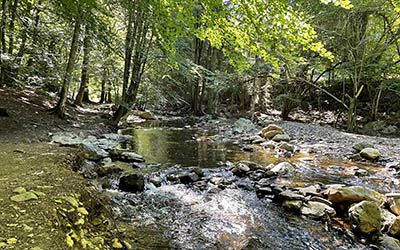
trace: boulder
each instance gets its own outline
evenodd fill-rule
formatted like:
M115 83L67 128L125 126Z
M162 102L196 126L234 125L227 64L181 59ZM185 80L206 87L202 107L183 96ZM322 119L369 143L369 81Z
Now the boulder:
M276 142L287 141L285 142L290 141L290 139L291 139L289 135L285 134L278 134L276 135L271 139Z
M376 136L377 134L380 135L391 135L396 134L399 132L399 128L396 126L388 124L384 121L375 121L368 123L363 127L362 132L369 135L373 135Z
M382 226L382 231L385 232L389 231L389 228L392 226L396 219L397 218L396 215L395 215L389 211L385 209L381 208Z
M374 160L378 159L381 155L379 151L379 150L372 148L364 148L360 153L361 156L366 159L370 160Z
M144 176L139 174L130 174L121 177L119 183L119 189L123 191L132 192L140 192L144 190Z
M331 207L326 204L320 202L314 201L308 201L301 209L301 214L317 219L323 218L327 216L334 216L336 215L336 211Z
M273 138L277 135L279 134L283 134L283 132L278 130L271 130L273 131L269 131L262 134L262 137L269 140Z
M283 128L282 128L279 126L275 124L271 124L261 130L261 135L268 132L273 131L279 131L283 132L284 131Z
M351 186L347 187L331 187L328 192L328 200L334 203L341 203L350 204L366 200L368 201L372 201L381 202L384 200L384 195L381 194L368 188L360 186Z
M374 201L363 201L358 203L351 206L349 210L349 214L350 222L354 227L356 229L360 232L367 235L371 235L380 232L381 228L382 222L381 212L379 207L379 203Z
M255 126L252 121L249 120L244 118L239 118L233 125L233 132L238 133L250 132L251 130L255 129Z

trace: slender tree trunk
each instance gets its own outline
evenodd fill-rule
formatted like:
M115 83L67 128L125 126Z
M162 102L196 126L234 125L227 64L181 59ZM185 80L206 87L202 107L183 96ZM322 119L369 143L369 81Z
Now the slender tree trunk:
M8 52L11 56L13 54L14 46L14 37L15 23L17 8L18 4L18 0L14 0L12 6L10 10L10 15L9 34L9 47Z
M83 46L83 54L84 52L83 59L81 76L81 80L79 90L74 103L75 105L82 106L84 102L85 103L86 103L90 102L89 97L88 82L89 84L89 76L88 72L90 57L90 37L88 33L88 27L86 26L85 30L85 34Z
M200 101L200 97L201 87L203 84L204 79L202 75L199 75L195 81L194 84L192 91L192 102L191 106L193 114L198 115L201 113ZM194 44L195 48L194 55L194 59L195 64L200 65L201 65L202 54L204 42L199 39L196 36Z
M74 69L76 59L79 45L79 38L81 26L81 19L79 16L75 21L75 25L72 38L68 61L64 77L59 100L57 104L52 110L52 112L62 118L65 116L65 107L67 99L70 83L72 78L72 74Z
M7 9L7 0L2 0L2 16L0 26L0 46L1 52L0 50L0 55L2 55L6 53L6 42L5 38L6 28L6 21L7 17L6 13ZM0 64L1 69L0 76L0 84L4 84L5 72L5 66L3 58L3 56L0 56L0 60L1 66Z
M103 70L103 74L101 84L101 90L100 99L99 103L104 103L106 99L106 81L107 83L106 74L106 70Z

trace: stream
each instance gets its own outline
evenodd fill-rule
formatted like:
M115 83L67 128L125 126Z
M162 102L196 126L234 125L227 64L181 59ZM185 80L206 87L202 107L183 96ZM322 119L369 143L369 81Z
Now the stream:
M254 190L255 183L247 178L238 178L230 171L226 171L226 166L244 160L266 165L279 162L288 161L297 166L296 173L274 179L274 183L283 183L289 186L302 187L314 183L356 185L361 183L374 189L387 191L393 188L390 183L385 183L386 173L373 164L352 163L300 151L290 158L278 157L273 150L257 149L252 152L244 152L239 142L227 139L219 140L213 139L217 131L197 130L183 124L146 123L141 126L123 131L124 134L132 135L134 140L122 146L132 149L146 159L146 165L136 170L147 175L145 191L140 193L128 193L110 189L104 190L113 200L113 214L127 225L125 229L133 239L133 249L369 249L364 245L356 243L339 229L334 229L323 222L292 214L267 197L259 198ZM192 170L194 166L200 168L203 174L202 180L188 184L176 183L167 178L170 174L181 171ZM157 186L148 181L153 174L160 177L161 185ZM223 186L213 183L213 179L220 178L229 183ZM369 175L355 176L360 169Z

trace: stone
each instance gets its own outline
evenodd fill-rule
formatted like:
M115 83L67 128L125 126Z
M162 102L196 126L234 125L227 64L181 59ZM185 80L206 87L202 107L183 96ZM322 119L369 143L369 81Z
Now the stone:
M361 143L357 143L352 146L353 149L358 153L362 151L363 149L368 148L374 148L374 146L366 142L359 142Z
M144 176L139 174L134 174L131 174L123 176L120 178L119 187L120 190L130 192L140 192L144 190Z
M290 139L291 139L289 135L285 134L278 134L276 135L271 139L276 142L286 141L290 141Z
M27 192L15 195L10 198L12 201L19 202L23 202L31 200L37 200L38 198L38 196L34 193L30 191L28 192Z
M331 207L326 204L320 202L314 201L308 201L301 209L301 214L317 219L324 218L327 216L334 216L336 215L336 211Z
M155 187L160 187L162 183L162 181L160 177L158 176L152 176L149 178L149 182L153 184L154 184Z
M390 211L395 214L398 215L400 215L400 197L395 197L393 198L387 198L387 202L389 205Z
M374 160L378 159L381 155L379 151L379 150L372 148L364 148L360 153L361 156L366 159L370 160Z
M328 195L328 200L334 203L341 203L350 204L366 200L368 201L372 201L381 202L384 200L384 195L381 194L368 188L360 186L350 186L348 187L335 187L329 188Z
M360 232L367 235L371 235L380 232L381 228L382 222L381 212L379 207L379 203L374 201L368 201L364 200L351 206L348 212L349 213L350 223Z
M399 236L400 238L400 216L397 216L396 218L389 228L389 233L390 235L398 238Z
M276 148L276 142L270 141L268 141L261 144L261 146L265 149L270 149L272 150Z
M303 204L303 201L299 200L287 200L282 203L283 207L289 210L294 211L299 211Z
M305 196L309 195L318 196L321 189L320 185L316 184L317 185L313 185L301 188L296 188L296 190L297 190Z
M236 133L240 133L249 132L254 129L255 129L255 126L252 121L244 118L239 118L233 125L233 132Z
M302 195L290 190L286 190L284 191L283 191L279 193L279 197L283 200L305 200L305 197Z
M327 205L331 207L333 206L333 203L328 200L321 197L315 196L312 197L308 200L310 201L314 201L322 203Z
M282 134L284 132L282 128L274 124L271 124L269 125L261 130L262 131L258 134L262 135L260 136L266 139L272 139L275 135L280 134Z
M189 172L191 173L185 173L178 176L179 179L182 184L187 184L198 181L199 180L199 176L195 173L193 172Z
M384 121L374 121L368 123L363 127L362 132L366 134L375 136L378 135L390 135L397 134L399 131L398 127L393 125L388 124Z
M384 234L380 237L379 241L382 247L383 245L384 249L391 250L399 250L400 248L400 241L394 238Z
M287 162L283 162L279 163L270 169L268 172L270 172L274 175L284 175L286 174L294 171L294 169L293 165Z
M120 142L124 142L128 141L132 139L132 136L128 135L124 135L113 133L109 133L107 134L103 134L102 137L109 140Z

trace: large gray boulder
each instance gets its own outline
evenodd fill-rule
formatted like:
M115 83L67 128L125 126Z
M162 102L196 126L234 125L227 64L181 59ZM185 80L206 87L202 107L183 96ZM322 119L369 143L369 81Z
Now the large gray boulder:
M255 126L252 121L249 120L244 118L240 118L234 123L233 128L233 132L238 133L243 133L253 131L251 130L255 129Z

